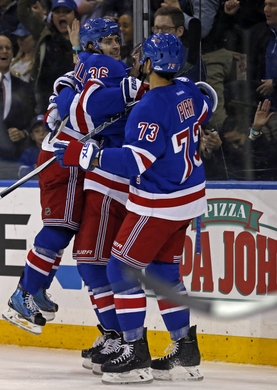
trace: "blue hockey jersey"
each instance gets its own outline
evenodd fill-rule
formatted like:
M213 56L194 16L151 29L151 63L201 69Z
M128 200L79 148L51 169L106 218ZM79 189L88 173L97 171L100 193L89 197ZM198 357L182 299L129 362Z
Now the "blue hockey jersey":
M120 86L122 79L127 76L126 71L126 66L122 61L118 61L106 55L100 54L89 54L86 52L79 54L79 60L76 65L75 71L76 71L75 77L77 85L75 91L69 88L64 88L60 93L56 100L61 117L69 114L69 120L66 126L82 134L86 134L104 122L110 119L113 115L117 114L125 109L125 104ZM111 138L107 141L112 147L121 146L124 138L124 126L127 118L125 118L111 126L100 135L107 135ZM107 89L99 94L98 89ZM81 92L77 93L78 89Z
M110 57L105 55L83 53L76 68L77 73L76 77L80 93L69 88L64 88L60 93L56 100L61 117L69 113L69 120L66 126L77 133L86 134L109 119L113 116L125 110L125 104L120 83L124 77L127 77L125 64ZM96 168L93 172L87 172L85 178L84 189L97 191L109 196L125 205L127 200L129 188L129 180L123 177L106 172L100 168ZM126 116L112 124L100 133L98 137L104 147L121 147L124 140L124 130L127 118L127 114Z
M99 54L86 52L81 52L78 56L74 71L75 75L76 88L77 92L83 91L87 81L91 79L99 79L106 78L106 87L113 86L118 86L120 83L123 77L126 77L128 70L127 65L122 61L118 61L111 57L103 54Z
M212 110L209 98L201 93L194 83L186 78L174 79L173 85L154 88L144 95L142 99L133 109L128 119L125 130L125 142L121 149L104 149L101 154L100 165L106 171L130 178L130 191L126 208L138 214L173 220L183 220L196 217L205 212L206 208L205 185L205 177L203 165L198 152L200 139L200 124L206 123L212 115Z

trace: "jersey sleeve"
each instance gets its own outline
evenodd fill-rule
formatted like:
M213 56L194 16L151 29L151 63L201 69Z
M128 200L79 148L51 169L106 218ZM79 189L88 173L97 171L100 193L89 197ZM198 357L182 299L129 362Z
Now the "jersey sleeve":
M70 119L74 128L85 134L89 132L93 127L94 129L95 122L99 122L99 118L103 122L109 119L113 116L124 111L125 109L125 103L123 97L122 91L120 87L112 87L106 88L100 80L96 79L88 80L82 93L75 96L70 107Z
M61 118L63 118L67 115L69 114L71 104L75 97L76 93L72 88L66 87L60 91L60 92L58 96L54 99L57 105L58 110Z
M74 70L74 76L76 85L76 89L79 93L80 92L83 90L83 86L85 77L86 68L85 64L86 62L89 58L91 54L88 52L82 52L78 54Z
M126 138L122 148L118 150L112 149L107 149L102 152L101 161L101 168L105 169L112 173L122 175L126 177L130 177L142 174L146 170L164 153L166 146L166 133L161 129L159 124L154 118L153 112L148 112L144 104L139 103L133 110L130 115L125 128L125 134Z

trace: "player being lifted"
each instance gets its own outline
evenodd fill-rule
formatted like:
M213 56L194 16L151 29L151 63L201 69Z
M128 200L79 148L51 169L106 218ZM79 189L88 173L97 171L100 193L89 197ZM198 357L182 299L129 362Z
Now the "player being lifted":
M129 116L125 129L125 141L122 148L99 148L92 143L85 144L81 152L77 142L54 144L58 149L55 153L61 164L68 166L79 166L86 170L93 170L97 165L109 173L131 178L127 206L128 212L113 244L110 259L107 266L107 275L114 294L114 301L120 327L123 331L124 341L117 353L104 363L101 367L103 374L102 379L103 383L124 383L151 382L153 378L168 380L172 379L175 366L182 370L184 379L197 380L204 378L199 370L200 358L196 334L196 326L190 327L190 313L189 308L173 305L158 296L158 303L162 317L174 343L174 348L170 354L162 358L151 361L144 325L146 309L146 296L140 282L126 277L126 267L134 267L163 278L171 284L173 288L181 294L186 294L186 289L180 279L179 266L182 256L186 230L192 219L204 213L206 209L205 182L204 168L199 155L200 125L208 121L217 105L217 98L213 89L205 83L200 82L197 86L186 78L174 79L174 75L180 68L183 58L182 44L173 34L154 34L143 43L143 73L149 77L150 90L134 108Z
M2 313L2 317L11 323L34 334L40 334L46 322L53 320L58 309L58 305L51 300L47 292L52 282L61 261L63 250L67 247L79 228L84 197L83 189L84 171L74 168L62 169L56 161L55 162L39 174L39 179L41 210L41 215L43 226L35 237L33 246L27 254L24 269L16 289L8 301L8 309ZM53 157L53 150L48 143L48 134L42 143L42 147L38 159L38 166ZM63 85L75 84L70 74L56 81L54 90L58 89ZM69 129L65 128L60 137L67 140L80 138L81 134L71 134Z
M84 171L75 168L61 169L57 162L40 173L40 183L43 227L36 237L34 243L34 247L29 251L23 273L16 290L9 300L9 308L3 313L3 317L12 323L35 334L41 334L41 327L45 325L46 321L54 318L58 305L51 301L46 292L50 285L60 262L62 250L67 246L79 227L83 204L83 193ZM97 42L103 40L104 45L103 50L107 55L101 55L93 56L96 60L94 64L94 74L87 73L89 77L99 73L101 69L105 70L106 81L111 70L111 77L116 74L117 86L122 78L126 76L125 65L119 61L119 27L114 21L101 19L96 21L95 29L87 33L87 40L89 34L93 34L91 41L95 41L95 33L98 33ZM76 83L71 74L67 74L56 81L54 91L56 96L64 88L68 86L67 90L74 92ZM54 146L48 143L48 136L43 143L43 149L39 157L40 164L53 156ZM62 133L57 138L69 140L72 138L79 139L83 133L73 131L69 121ZM55 103L51 103L48 119L57 119L52 115L56 108ZM89 58L91 54L81 53ZM116 56L116 60L110 57Z

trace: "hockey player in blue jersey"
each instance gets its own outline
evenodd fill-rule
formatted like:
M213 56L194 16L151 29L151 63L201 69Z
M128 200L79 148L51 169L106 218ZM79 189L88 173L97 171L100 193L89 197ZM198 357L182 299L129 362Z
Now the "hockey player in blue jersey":
M204 213L206 209L205 182L204 168L198 152L199 148L200 126L208 121L217 105L217 99L214 90L205 83L199 82L197 86L186 78L173 79L174 75L180 68L183 57L180 40L171 34L154 34L143 43L143 72L149 76L150 90L133 109L128 119L125 130L125 141L122 148L99 149L88 142L77 159L73 155L76 145L73 141L69 145L58 143L56 154L61 164L79 166L86 170L90 170L98 166L111 173L130 177L130 187L127 205L128 213L113 244L110 260L107 267L108 278L113 290L115 306L125 342L116 355L104 363L101 368L103 373L102 382L107 383L126 383L149 382L154 378L168 380L173 378L173 368L177 366L183 369L184 379L197 380L204 378L198 367L200 359L195 326L190 327L189 309L173 305L158 296L159 308L165 324L174 343L174 348L170 354L160 359L151 360L144 325L146 306L146 295L139 282L125 278L125 266L134 267L159 276L171 283L173 288L181 294L186 294L186 289L180 280L179 265L182 256L186 230L192 219Z

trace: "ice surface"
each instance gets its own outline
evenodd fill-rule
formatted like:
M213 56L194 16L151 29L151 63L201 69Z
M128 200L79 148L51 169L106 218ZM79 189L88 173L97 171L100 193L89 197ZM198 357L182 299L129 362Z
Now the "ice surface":
M150 384L128 385L105 385L101 383L101 378L92 374L90 370L84 369L81 365L82 359L79 351L73 351L58 349L52 349L28 347L20 347L0 344L0 390L75 390L89 389L94 390L110 390L119 388L129 390L136 388L140 388L156 390L173 390L178 389L187 390L277 390L277 367L242 365L226 363L204 361L201 365L201 369L204 374L204 380L200 382L170 382L154 381Z

